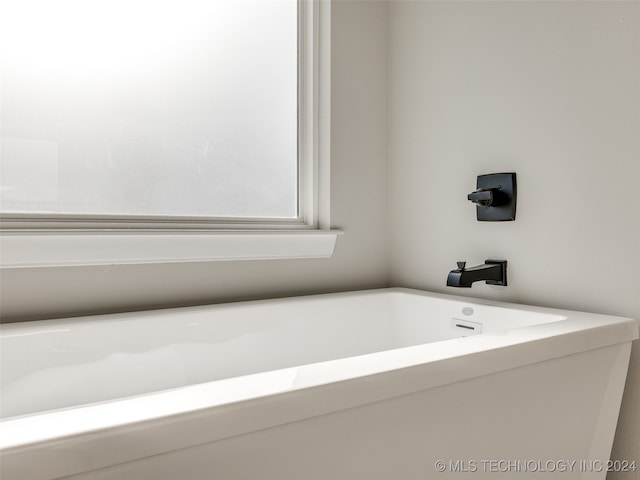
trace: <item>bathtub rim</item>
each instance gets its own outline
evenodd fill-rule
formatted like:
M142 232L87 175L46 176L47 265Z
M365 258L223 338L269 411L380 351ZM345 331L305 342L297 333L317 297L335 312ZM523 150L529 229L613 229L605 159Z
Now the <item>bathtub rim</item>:
M632 319L480 299L401 288L389 288L320 295L343 296L397 292L476 304L564 316L571 315L565 319L496 333L426 344L226 379L140 395L124 399L6 419L0 422L0 429L3 433L0 451L3 468L18 464L27 458L48 464L52 475L64 476L209 442L416 392L518 367L612 345L629 343L638 337L638 323ZM261 395L253 393L237 400L212 403L207 397L235 381L241 388L257 380L276 383L277 388L263 388ZM81 428L68 424L68 417L80 414L85 415ZM98 458L77 454L79 450L105 452ZM19 435L37 423L40 434ZM132 412L147 412L148 416L131 421ZM275 299L237 303L248 304L283 301ZM159 401L163 415L158 415L151 409ZM318 393L331 401L312 402ZM193 426L209 425L193 436ZM120 422L105 422L110 415L117 415ZM469 355L476 357L470 368L467 364ZM153 438L153 442L131 441ZM129 445L127 449L117 448L119 444ZM201 398L200 403L193 403L194 398ZM229 412L235 420L229 423Z
M0 338L5 330L9 332L14 329L22 329L31 327L54 326L71 322L75 323L111 321L126 318L135 318L158 314L165 315L170 315L180 311L198 312L202 310L250 307L275 304L282 302L302 302L310 300L334 297L339 299L352 297L369 296L383 293L396 294L406 294L426 297L448 301L471 303L489 307L501 308L557 316L566 316L567 312L601 316L615 318L624 318L635 322L636 320L627 317L551 307L523 304L493 299L480 298L452 293L434 292L406 287L382 287L377 288L330 292L302 294L298 295L241 300L224 301L216 303L186 306L176 306L109 313L101 313L63 317L44 318L17 322L0 323Z

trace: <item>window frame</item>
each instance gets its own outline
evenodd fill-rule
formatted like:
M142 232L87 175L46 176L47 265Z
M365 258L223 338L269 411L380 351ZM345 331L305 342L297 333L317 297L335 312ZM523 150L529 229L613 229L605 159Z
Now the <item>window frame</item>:
M330 230L329 207L330 115L330 0L298 0L298 218L269 218L170 216L23 214L3 213L0 217L0 267L51 266L105 264L286 258L326 258L331 256L338 232ZM136 246L142 238L163 245L153 257ZM193 246L200 245L194 254L179 253L189 248L190 239ZM235 238L237 248L230 245ZM75 256L72 250L83 251ZM282 243L282 250L274 247Z

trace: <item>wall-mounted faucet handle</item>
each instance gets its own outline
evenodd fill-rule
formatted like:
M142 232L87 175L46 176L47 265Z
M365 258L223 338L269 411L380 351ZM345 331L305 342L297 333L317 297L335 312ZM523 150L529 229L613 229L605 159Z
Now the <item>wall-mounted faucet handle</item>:
M494 194L493 189L489 188L480 188L475 191L471 193L467 196L468 200L479 206L483 207L488 208L494 203Z
M512 172L510 173L500 173L483 175L477 176L476 190L467 195L467 199L475 204L476 208L476 217L478 221L511 221L515 220L516 201L516 174Z
M457 262L458 270L465 271L466 261L459 261Z

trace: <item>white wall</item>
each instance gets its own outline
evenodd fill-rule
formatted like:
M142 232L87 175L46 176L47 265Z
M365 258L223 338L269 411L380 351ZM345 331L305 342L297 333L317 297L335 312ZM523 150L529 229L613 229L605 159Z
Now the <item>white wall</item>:
M390 161L391 285L622 315L640 319L640 203L638 199L640 172L640 2L463 2L391 1L389 14L390 60ZM519 191L517 221L506 223L480 223L475 220L475 208L466 200L478 174L517 171ZM640 461L640 343L635 344L614 450L614 458ZM478 285L462 291L445 286L446 276L458 259L476 265L491 257L509 260L509 287ZM640 478L623 472L610 478Z
M207 303L233 299L279 296L301 293L344 290L386 286L388 277L386 217L382 214L387 204L386 156L387 34L387 8L384 2L341 2L335 2L332 8L332 121L331 218L333 226L346 232L338 240L334 257L328 260L303 260L244 262L217 262L201 264L178 264L7 270L0 273L1 312L3 321L10 321L177 305Z

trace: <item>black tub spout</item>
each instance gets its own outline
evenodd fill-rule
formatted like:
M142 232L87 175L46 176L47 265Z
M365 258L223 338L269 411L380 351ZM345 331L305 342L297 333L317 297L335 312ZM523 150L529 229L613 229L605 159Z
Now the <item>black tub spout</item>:
M507 286L507 277L506 273L507 267L507 260L486 260L483 265L467 268L465 266L467 262L458 262L458 268L449 272L447 279L447 286L466 288L471 287L473 283L484 280L487 284Z

